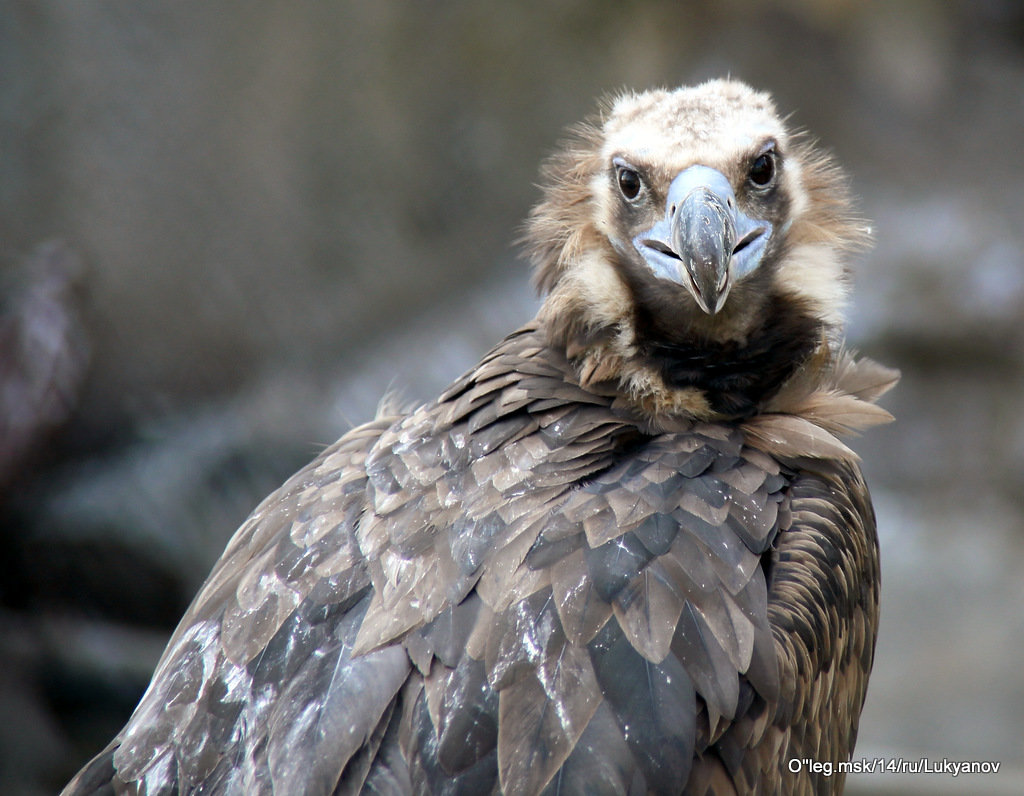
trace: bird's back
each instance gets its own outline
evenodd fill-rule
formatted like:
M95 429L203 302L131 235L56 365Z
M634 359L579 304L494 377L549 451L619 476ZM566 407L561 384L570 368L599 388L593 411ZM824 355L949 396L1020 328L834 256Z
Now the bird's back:
M782 758L846 759L852 747L873 648L877 594L843 578L853 568L869 581L878 570L873 518L855 466L820 459L812 470L781 461L755 446L740 425L679 420L657 429L608 395L576 385L566 361L546 347L541 329L531 326L512 336L437 401L405 417L384 417L347 435L261 504L232 541L167 648L150 689L116 744L68 793L82 792L99 770L139 792L308 793L356 792L479 793L672 793L735 782L743 793L753 781L769 791L786 773ZM834 712L849 718L834 736L810 738L793 727Z

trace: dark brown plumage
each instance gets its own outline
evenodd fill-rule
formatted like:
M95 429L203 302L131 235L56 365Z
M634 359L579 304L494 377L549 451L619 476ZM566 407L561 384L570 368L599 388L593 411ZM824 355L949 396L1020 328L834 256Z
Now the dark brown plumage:
M854 454L835 436L890 419L873 401L895 382L895 374L841 348L842 253L861 239L834 168L786 132L767 97L733 81L717 81L694 88L623 96L607 108L547 167L545 197L531 218L528 235L540 285L549 295L537 319L507 338L436 400L408 414L384 415L348 433L262 503L238 531L169 643L148 691L126 728L70 785L65 793L224 793L823 793L841 788L842 778L788 770L791 757L837 762L851 755L872 660L878 612L878 557L873 512Z

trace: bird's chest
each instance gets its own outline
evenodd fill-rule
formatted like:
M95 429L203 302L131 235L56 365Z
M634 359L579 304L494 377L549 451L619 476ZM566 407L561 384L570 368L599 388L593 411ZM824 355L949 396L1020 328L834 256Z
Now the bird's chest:
M639 335L639 349L646 366L658 372L667 389L699 391L714 414L731 417L750 417L773 396L785 382L807 359L821 342L822 328L820 322L785 297L771 296L758 308L757 318L742 337L716 334L715 328L667 333L662 328L657 335ZM642 333L643 323L637 326Z

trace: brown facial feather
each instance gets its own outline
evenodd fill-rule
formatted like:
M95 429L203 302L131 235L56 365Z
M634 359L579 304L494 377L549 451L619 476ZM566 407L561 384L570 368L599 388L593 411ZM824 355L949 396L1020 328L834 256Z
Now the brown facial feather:
M687 408L708 418L746 416L759 409L808 354L820 346L837 344L846 289L845 253L865 243L865 226L853 216L843 174L802 136L789 134L765 96L731 84L713 83L697 88L646 96L624 96L575 131L575 137L544 166L545 195L528 222L526 238L536 269L536 284L550 295L542 312L552 344L563 348L585 374L611 380L635 396L637 405L660 414ZM682 286L654 277L627 243L640 228L657 217L649 215L639 228L614 187L613 158L644 164L653 214L659 213L665 188L679 170L695 163L713 165L731 178L740 205L775 223L762 266L735 286L723 311L713 317L701 312ZM667 345L705 362L720 360L723 345L732 350L726 357L752 360L751 369L788 370L782 378L762 379L745 394L722 396L715 388L671 379L672 362L658 362L652 352ZM780 178L769 194L754 194L745 188L746 169L765 141L777 142ZM686 115L726 96L726 109L701 122ZM773 314L780 300L792 304L785 317L791 328L784 333ZM776 345L758 330L786 337L774 358L764 353ZM799 333L792 325L797 315L807 320ZM724 124L734 125L727 136L720 136ZM656 156L672 165L651 165ZM713 143L720 137L727 138L718 150Z

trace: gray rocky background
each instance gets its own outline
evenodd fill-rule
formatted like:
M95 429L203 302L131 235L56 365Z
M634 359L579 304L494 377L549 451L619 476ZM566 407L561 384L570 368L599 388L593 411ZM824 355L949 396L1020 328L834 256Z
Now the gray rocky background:
M1020 793L1024 787L1024 412L1024 6L1012 0L937 3L834 0L596 2L536 0L518 3L287 0L140 2L0 0L0 675L0 793L50 794L121 726L143 689L167 635L230 534L259 499L350 425L369 418L383 392L424 401L535 310L536 300L512 241L536 194L537 165L568 125L591 111L596 96L628 86L673 85L730 73L766 89L844 163L875 231L875 251L859 258L850 330L856 347L902 369L905 378L886 403L899 420L858 440L876 499L883 547L883 621L857 756L912 760L999 760L1000 775L964 777L859 775L849 779L849 793Z

